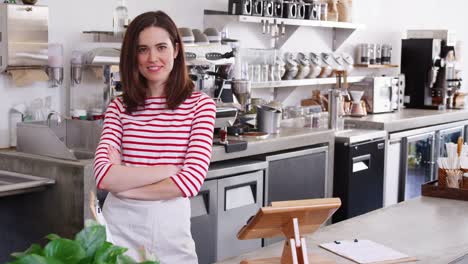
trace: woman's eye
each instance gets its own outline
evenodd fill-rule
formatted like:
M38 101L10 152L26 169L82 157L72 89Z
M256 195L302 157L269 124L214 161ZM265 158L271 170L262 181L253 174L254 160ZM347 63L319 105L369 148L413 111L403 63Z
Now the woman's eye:
M165 50L167 47L165 46L158 46L158 50L161 51Z
M143 53L147 52L148 49L145 47L139 47L137 50L138 53Z

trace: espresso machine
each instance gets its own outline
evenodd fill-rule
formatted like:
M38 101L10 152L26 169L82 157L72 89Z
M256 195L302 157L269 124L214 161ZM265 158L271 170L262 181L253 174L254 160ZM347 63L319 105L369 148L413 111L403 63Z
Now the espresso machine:
M226 153L245 150L248 142L241 140L227 138L228 134L237 136L245 131L240 128L240 120L250 105L250 82L243 80L238 80L234 79L231 73L232 67L235 63L235 58L237 54L237 50L227 45L209 45L205 46L186 46L185 54L190 75L197 89L211 96L215 101L217 106L216 113L215 127L218 137L214 140L214 144L224 146ZM233 99L235 95L237 102Z
M406 82L405 93L405 106L409 108L438 109L437 110L453 107L453 95L457 89L461 87L461 80L456 77L455 71L453 63L454 59L454 43L447 31L441 30L413 30L408 32L408 39L402 39L401 73L405 75Z

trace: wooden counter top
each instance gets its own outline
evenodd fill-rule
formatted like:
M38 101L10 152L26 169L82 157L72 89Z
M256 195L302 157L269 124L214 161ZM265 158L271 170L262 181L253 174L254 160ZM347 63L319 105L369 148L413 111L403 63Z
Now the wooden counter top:
M369 239L407 254L420 260L418 263L444 264L449 263L468 263L468 202L454 200L424 197L420 197L368 213L339 223L324 227L307 238L308 252L313 252L334 260L338 263L354 263L318 247L319 244L336 240ZM223 264L236 264L247 258L260 258L278 256L282 253L283 243L277 243L268 247L234 258L219 262Z

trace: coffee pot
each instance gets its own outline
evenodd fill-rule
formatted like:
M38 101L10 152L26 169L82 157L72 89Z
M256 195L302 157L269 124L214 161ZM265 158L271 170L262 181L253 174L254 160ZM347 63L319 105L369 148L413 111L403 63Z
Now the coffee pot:
M366 115L365 109L363 107L361 101L361 99L364 93L364 91L349 91L350 94L352 99L350 114L351 116L356 117L361 117Z

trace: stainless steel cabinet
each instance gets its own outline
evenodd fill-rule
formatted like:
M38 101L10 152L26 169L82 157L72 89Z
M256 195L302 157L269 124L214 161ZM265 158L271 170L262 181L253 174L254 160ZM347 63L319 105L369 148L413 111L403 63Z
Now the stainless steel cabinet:
M237 256L261 247L262 245L261 239L249 240L237 240L237 232L244 226L249 218L254 215L263 204L263 170L251 173L239 175L218 180L218 203L217 244L217 260L221 260L233 256Z
M212 263L216 261L216 257L214 248L216 247L216 231L215 227L217 222L217 180L212 181L205 181L203 186L198 195L190 199L191 207L191 228L192 236L195 242L198 259L200 264L208 263Z
M386 153L385 157L386 161L385 163L384 186L384 207L392 205L398 203L398 194L400 173L401 153L401 138L396 140L389 140L386 149Z
M328 174L328 146L292 151L284 152L266 156L265 159L268 163L267 174L265 181L265 205L269 205L275 201L298 200L302 199L325 198L326 179ZM279 241L284 237L275 237L277 238L264 239L264 244L269 245Z
M211 164L207 177L202 189L197 196L191 198L191 207L192 211L191 224L192 235L196 244L197 253L200 264L209 264L232 256L236 256L261 247L261 240L237 240L237 233L252 215L254 215L263 204L264 175L267 165L266 161L248 160L234 160Z
M437 166L436 162L437 158L446 155L445 147L445 143L450 142L456 142L458 137L462 136L468 139L468 128L467 121L462 121L394 133L389 135L387 150L386 154L384 194L384 205L388 206L407 199L415 197L420 195L421 184L437 178Z
M328 163L328 146L320 147L288 152L267 156L268 167L265 188L266 195L265 197L267 206L274 201L297 200L302 199L323 198L325 195L325 191Z

